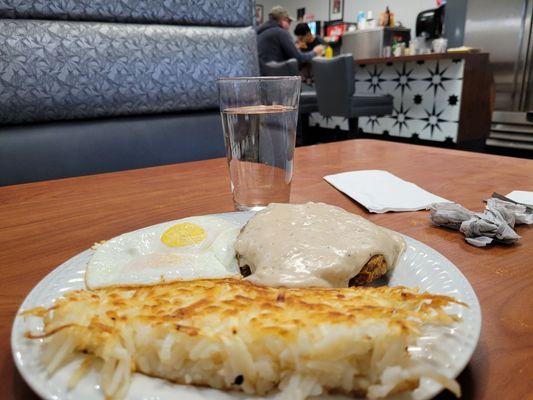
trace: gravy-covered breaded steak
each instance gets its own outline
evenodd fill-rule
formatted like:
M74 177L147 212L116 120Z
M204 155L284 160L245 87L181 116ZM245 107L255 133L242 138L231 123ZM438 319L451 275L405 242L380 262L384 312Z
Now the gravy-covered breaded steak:
M452 325L457 319L444 311L444 307L457 301L450 297L421 293L404 287L356 288L277 288L258 286L242 279L200 280L137 288L109 288L92 291L81 290L67 293L49 309L39 308L24 313L44 318L43 334L27 334L31 338L44 338L45 350L43 360L51 373L76 352L88 353L90 358L100 359L102 387L108 399L126 396L132 372L138 372L183 384L190 384L263 395L277 389L281 390L283 398L296 400L329 392L337 392L381 398L393 393L416 389L422 376L435 379L457 393L459 389L457 383L438 374L430 367L422 367L419 360L412 358L407 348L416 342L426 324ZM79 379L83 375L77 372L72 380Z
M346 287L370 282L382 276L395 265L405 247L405 243L400 234L374 224L366 219L337 207L320 203L292 204L279 204L273 203L252 217L240 232L235 244L235 249L241 271L249 272L248 280L260 285L296 287L312 286L333 287Z

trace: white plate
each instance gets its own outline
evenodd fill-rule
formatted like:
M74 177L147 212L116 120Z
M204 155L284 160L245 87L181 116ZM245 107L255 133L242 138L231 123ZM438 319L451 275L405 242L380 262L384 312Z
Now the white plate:
M449 311L462 317L462 322L453 328L440 328L427 331L411 351L414 356L426 359L442 373L450 377L456 377L468 363L478 342L481 326L481 314L478 300L469 282L451 262L435 250L409 237L404 236L408 246L402 258L393 272L388 283L390 286L401 285L416 287L435 294L450 295L467 304L469 308L454 306L449 307ZM51 377L47 376L40 361L41 340L27 340L23 334L29 329L39 329L36 320L32 318L17 317L14 322L11 341L14 360L22 376L35 392L45 399L56 400L88 400L104 398L98 383L99 379L97 373L93 371L88 375L71 391L67 391L66 386L68 380L81 358L61 369ZM30 293L23 302L19 311L38 306L50 306L53 300L68 291L85 288L84 279L85 267L93 251L86 250L62 264L43 279ZM135 373L127 399L154 400L174 399L187 400L225 400L239 398L251 398L242 394L174 384L158 379ZM423 379L419 388L412 393L400 398L416 400L428 399L436 395L443 388L432 381ZM217 215L234 222L244 224L252 214L248 213L229 213ZM336 399L347 398L341 396L325 396L324 398Z

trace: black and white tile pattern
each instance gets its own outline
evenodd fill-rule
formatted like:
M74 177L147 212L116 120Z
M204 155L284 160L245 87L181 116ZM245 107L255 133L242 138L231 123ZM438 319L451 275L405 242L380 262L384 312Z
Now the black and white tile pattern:
M372 116L359 118L359 126L365 133L384 134L402 137L416 137L427 140L440 141L451 140L456 142L457 138L464 66L464 59L442 59L433 61L397 62L356 66L355 85L355 94L391 94L394 99L394 110L392 115L381 117ZM310 124L328 128L339 128L343 130L348 130L348 122L344 118L334 117L325 119L318 114L312 114Z

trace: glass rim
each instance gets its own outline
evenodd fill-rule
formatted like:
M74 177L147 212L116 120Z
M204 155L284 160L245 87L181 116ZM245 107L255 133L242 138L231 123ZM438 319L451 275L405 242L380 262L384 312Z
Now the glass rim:
M267 76L245 77L218 77L217 82L240 81L264 81L287 80L301 80L301 76L297 75L292 76Z

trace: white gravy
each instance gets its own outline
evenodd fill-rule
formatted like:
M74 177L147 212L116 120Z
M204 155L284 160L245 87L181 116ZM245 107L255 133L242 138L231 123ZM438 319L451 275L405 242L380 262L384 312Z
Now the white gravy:
M359 273L373 255L383 255L389 269L393 268L405 247L405 242L399 234L376 225L361 217L348 212L341 208L321 203L291 204L279 204L273 203L255 215L247 224L239 235L235 244L240 266L249 266L252 273L247 279L259 285L298 287L311 286L334 287L347 287L349 280Z

